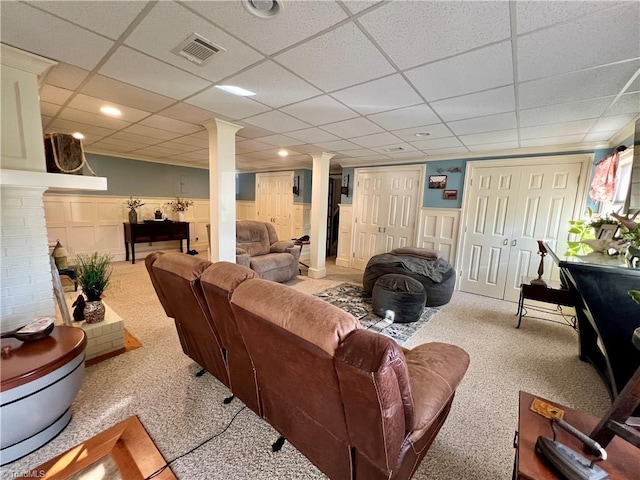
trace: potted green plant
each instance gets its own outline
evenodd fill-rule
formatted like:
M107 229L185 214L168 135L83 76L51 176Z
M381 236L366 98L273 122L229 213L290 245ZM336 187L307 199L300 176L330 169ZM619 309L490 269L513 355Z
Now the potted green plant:
M76 256L76 265L78 282L86 298L86 302L84 310L84 315L86 323L97 323L104 320L105 308L101 300L102 294L108 285L112 271L110 264L112 255L95 252L90 254L80 254Z

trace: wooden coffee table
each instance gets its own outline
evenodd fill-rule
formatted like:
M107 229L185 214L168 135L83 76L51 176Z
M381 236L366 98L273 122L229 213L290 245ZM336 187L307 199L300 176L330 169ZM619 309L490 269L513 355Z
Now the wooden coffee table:
M514 443L516 453L513 478L519 480L557 480L561 478L555 472L545 459L535 452L535 446L538 436L542 435L552 438L552 433L549 420L530 410L531 404L535 396L520 390L519 403L519 415L517 439ZM606 448L608 459L597 464L609 474L611 480L628 480L640 477L640 450L616 436ZM545 399L538 396L541 400L561 408L565 412L564 420L588 435L598 423L599 418ZM583 443L558 426L557 440L587 458L592 458L581 448Z

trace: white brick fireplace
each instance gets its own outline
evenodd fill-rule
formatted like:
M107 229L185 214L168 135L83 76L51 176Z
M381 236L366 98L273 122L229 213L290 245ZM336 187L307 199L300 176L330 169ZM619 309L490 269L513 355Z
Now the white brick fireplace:
M43 139L38 93L38 78L57 62L53 61L1 44L1 88L2 118L0 166L0 330L4 332L25 324L38 315L55 315L55 309L43 197L45 191L51 189L72 189L107 190L106 178L46 173Z

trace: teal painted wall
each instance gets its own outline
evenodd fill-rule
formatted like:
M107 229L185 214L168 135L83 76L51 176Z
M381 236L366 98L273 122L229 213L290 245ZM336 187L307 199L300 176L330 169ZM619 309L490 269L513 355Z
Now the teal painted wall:
M98 177L106 177L108 190L104 191L79 191L73 193L89 195L110 195L144 197L168 197L177 196L189 198L209 198L209 179L208 170L141 161L87 153L87 161ZM90 175L85 166L84 175Z
M355 169L352 167L345 167L342 171L342 184L343 186L347 184L347 176L349 176L349 196L341 195L341 199L340 204L352 204L353 200L353 196L354 174Z
M424 184L425 188L423 202L423 207L448 208L460 208L462 204L462 194L466 164L466 160L456 159L457 160L438 161L426 163L426 176ZM428 179L430 175L445 175L447 176L445 189L432 189L428 188ZM444 190L457 190L457 199L444 199Z
M298 204L311 203L312 191L312 170L308 169L301 169L297 170L294 170L294 186L298 181L299 176L299 195L293 195L293 203Z
M236 175L236 200L251 201L255 201L255 193L256 177L255 173L240 173Z

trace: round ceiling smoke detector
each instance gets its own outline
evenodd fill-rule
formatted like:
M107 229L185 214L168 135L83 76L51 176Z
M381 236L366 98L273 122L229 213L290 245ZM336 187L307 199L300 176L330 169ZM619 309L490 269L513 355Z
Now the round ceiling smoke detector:
M242 3L246 10L253 15L258 17L267 19L275 16L281 11L282 7L281 3L276 0L243 0Z

